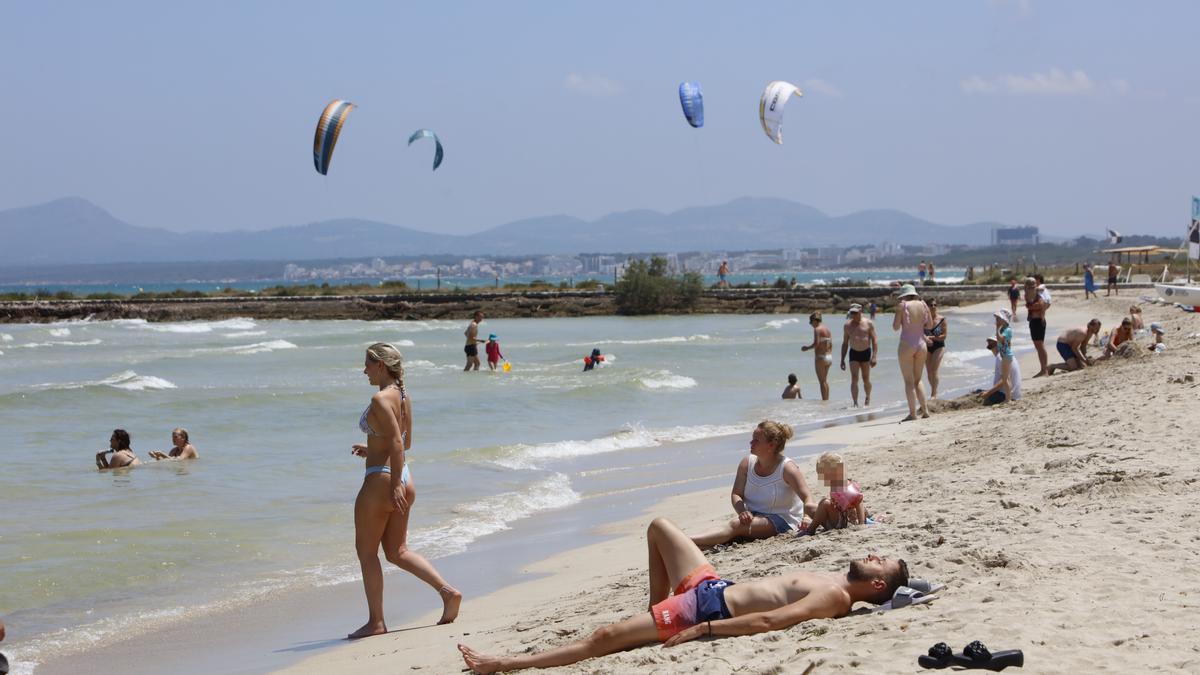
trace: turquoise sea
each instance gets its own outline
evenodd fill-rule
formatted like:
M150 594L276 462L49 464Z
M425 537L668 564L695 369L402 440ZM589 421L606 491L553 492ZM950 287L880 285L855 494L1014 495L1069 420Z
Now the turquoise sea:
M132 638L224 610L267 602L310 587L358 583L351 510L363 463L350 454L350 444L363 441L355 423L373 391L361 371L365 346L379 340L394 342L406 355L407 386L414 400L414 444L409 459L420 496L412 518L410 544L433 559L478 553L495 537L521 537L520 522L549 513L587 512L601 502L649 506L652 489L669 483L696 490L728 483L754 423L769 416L803 428L859 418L865 412L897 411L901 397L890 316L879 316L881 353L871 411L851 408L846 372L831 373L832 401L818 401L811 355L798 349L813 339L805 317L794 315L488 320L481 330L497 333L511 373L463 373L462 332L468 321L258 321L242 318L210 322L148 323L138 320L0 326L0 462L5 517L0 532L0 614L11 627L6 651L26 674L37 664L121 638ZM982 339L993 331L990 315L962 314L952 317L950 342L942 370L943 396L990 383L992 362ZM152 463L126 470L97 472L92 461L116 426L130 430L137 455L167 449L175 426L186 427L202 457L197 461ZM788 372L799 374L805 399L779 400ZM582 357L596 346L609 356L604 368L582 373ZM710 451L692 451L696 439L719 439ZM579 530L604 517L571 520ZM841 317L828 317L840 343Z

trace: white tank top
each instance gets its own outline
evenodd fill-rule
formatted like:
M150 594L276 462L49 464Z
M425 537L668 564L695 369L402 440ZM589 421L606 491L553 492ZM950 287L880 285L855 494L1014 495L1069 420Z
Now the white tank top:
M753 512L779 515L795 528L799 528L803 515L803 505L798 496L785 480L783 474L786 465L794 461L790 458L785 458L769 476L759 476L755 470L757 459L754 455L749 455L746 483L743 496L746 506Z

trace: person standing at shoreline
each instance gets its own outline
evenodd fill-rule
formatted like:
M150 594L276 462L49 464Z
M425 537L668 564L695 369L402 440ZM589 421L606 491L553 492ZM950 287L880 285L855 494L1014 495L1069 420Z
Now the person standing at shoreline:
M443 612L438 624L452 623L457 616L462 595L446 582L428 560L408 548L406 541L410 511L416 496L411 472L406 462L406 454L412 444L412 415L411 400L404 388L402 356L392 344L376 343L367 348L363 372L378 390L360 417L358 427L367 437L367 443L352 445L352 453L365 459L365 477L354 506L356 552L360 563L369 612L368 622L347 636L349 640L387 633L383 612L383 572L378 555L381 545L388 561L419 578L437 591L443 602Z
M912 284L905 284L898 292L900 301L896 308L893 321L893 329L901 332L897 350L899 366L903 378L909 414L902 422L916 420L919 412L920 417L925 418L929 416L924 392L921 385L921 380L928 354L924 331L932 326L929 310L925 302L921 300L917 292Z
M464 350L466 357L466 365L464 368L464 372L472 370L478 371L481 365L478 353L478 345L487 341L478 338L478 331L480 323L484 320L484 315L482 311L476 311L473 316L473 319L464 332L466 339Z
M929 260L928 265L928 280L930 284L936 283L936 272L934 262Z
M872 387L870 377L871 369L876 365L878 349L876 330L872 321L863 317L861 304L852 304L849 310L848 318L844 326L844 333L841 349L840 367L844 372L847 368L847 354L850 359L851 389L853 405L858 408L859 390L859 380L861 375L865 396L864 405L870 406Z
M928 356L926 363L926 371L931 387L930 398L935 400L938 396L940 362L944 355L945 343L948 335L946 317L939 314L937 299L932 297L927 303L930 312L930 316L933 326L925 331Z
M927 269L927 264L925 260L921 260L918 266L919 281L923 285L926 279Z
M814 363L822 400L829 400L829 386L827 380L828 372L832 365L832 337L831 332L827 326L822 325L822 312L813 312L809 320L814 332L813 344L802 346L802 351L814 350Z
M877 304L873 299L869 304L868 309L869 313L869 317L872 321L875 320L878 308Z
M1017 314L1017 306L1021 295L1021 291L1015 278L1010 278L1010 286L1008 290L1008 297L1010 301L1012 315L1015 321Z
M1025 298L1027 310L1027 318L1032 342L1038 355L1040 371L1032 377L1040 377L1049 374L1048 356L1044 343L1047 327L1045 314L1049 304L1044 295L1039 292L1037 281L1034 277L1027 277L1024 284Z
M1115 292L1118 296L1120 294L1117 287L1119 271L1119 268L1114 261L1110 261L1107 270L1108 274L1107 279L1106 297L1108 297Z

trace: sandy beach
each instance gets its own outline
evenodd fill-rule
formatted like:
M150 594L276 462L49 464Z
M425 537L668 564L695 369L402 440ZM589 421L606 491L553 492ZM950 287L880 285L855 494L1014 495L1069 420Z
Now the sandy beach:
M947 584L933 603L882 614L807 622L784 631L737 638L703 639L668 649L654 644L548 672L915 672L917 655L943 640L959 651L971 640L981 640L992 650L1023 649L1028 672L1177 672L1200 668L1194 632L1196 570L1200 555L1192 495L1200 470L1194 450L1200 425L1200 316L1143 302L1145 321L1161 321L1167 327L1167 352L1155 356L1144 350L1082 371L1033 380L1035 356L1023 356L1024 399L991 409L942 401L930 419L900 426L893 417L825 429L803 438L804 444L840 444L850 476L861 483L869 510L887 516L882 524L798 538L789 536L720 547L708 556L723 577L743 581L799 567L815 571L841 571L851 559L869 552L906 558L913 575ZM674 495L637 517L605 528L608 540L551 557L525 570L531 579L467 601L453 626L434 627L435 613L381 636L322 653L283 671L288 673L459 672L464 667L454 645L460 641L486 653L541 651L584 637L598 627L645 610L647 589L644 530L653 516L668 516L691 532L729 518L728 488ZM1049 351L1060 328L1096 317L1113 327L1136 297L1102 298L1086 302L1058 291L1050 316ZM811 485L819 486L811 461L801 464ZM792 444L788 454L799 457L805 450Z

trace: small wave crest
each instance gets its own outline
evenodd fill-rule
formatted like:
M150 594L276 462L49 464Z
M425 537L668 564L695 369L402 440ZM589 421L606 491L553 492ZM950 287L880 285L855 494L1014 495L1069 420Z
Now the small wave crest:
M688 336L675 336L659 338L653 338L629 340L597 340L592 342L582 343L567 343L566 346L577 347L583 346L588 347L598 344L607 345L616 344L625 345L659 344L682 343L712 340L711 336L706 334L697 334Z
M99 380L54 384L47 384L39 385L39 388L47 390L72 390L104 386L129 391L161 390L177 388L175 384L165 379L148 375L140 375L131 370L126 370Z
M272 340L256 343L219 348L212 351L224 352L245 355L271 352L276 350L293 349L299 348L295 344L285 340Z
M4 333L0 333L0 341L6 342L10 342L14 340L14 337L10 334Z
M787 319L780 319L768 321L761 327L757 330L781 330L785 325L801 323L799 318L789 318Z
M56 337L65 337L71 335L71 330L68 328L52 328L48 331L51 336Z
M101 344L103 340L97 339L80 341L56 340L44 342L36 342L16 345L23 348L39 348L57 346L91 346Z
M638 383L643 387L650 390L669 389L686 389L696 387L698 383L696 380L690 377L674 374L669 371L661 370L638 379Z
M730 435L745 432L747 427L743 425L732 426L700 425L653 430L647 430L639 426L627 425L620 430L608 436L587 440L567 440L536 444L518 444L499 447L498 456L489 460L492 464L511 469L541 469L549 462L631 449L656 447L666 443L685 442Z
M256 337L266 335L266 331L260 330L254 331L241 331L223 334L223 337L233 339L251 337Z
M215 322L202 321L151 323L143 319L121 320L120 323L129 326L156 332L188 334L212 332L216 330L243 331L252 330L258 326L252 319L239 317Z

